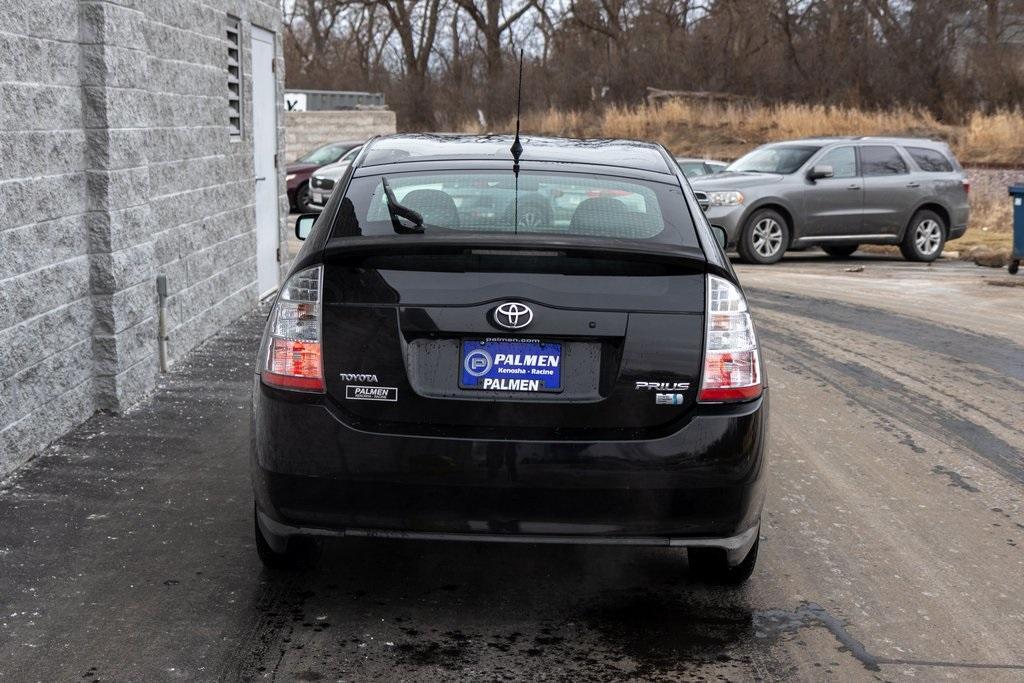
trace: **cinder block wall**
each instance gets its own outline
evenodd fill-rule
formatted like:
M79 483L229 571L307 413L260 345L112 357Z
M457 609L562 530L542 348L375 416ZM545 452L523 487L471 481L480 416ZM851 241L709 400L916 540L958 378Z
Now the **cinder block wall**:
M45 3L7 2L0 11L0 335L0 478L96 410L124 411L154 388L157 379L156 274L166 273L169 285L170 358L172 362L256 303L255 228L252 140L247 136L231 137L227 123L227 14L241 19L243 130L252 130L249 40L253 23L280 35L280 10L275 0L182 0L144 3L133 0L49 0ZM286 215L282 162L278 180L281 233ZM278 107L278 155L283 159L283 106ZM283 63L277 41L277 92L283 92Z
M324 111L290 112L285 113L286 152L285 156L288 161L293 161L302 155L320 146L335 141L353 139L365 139L378 134L392 134L396 132L395 112L388 110L352 110L350 111Z
M89 208L87 162L87 134L82 122L85 95L78 78L84 67L78 43L79 27L77 2L51 3L45 12L31 3L5 2L0 13L3 26L0 30L0 477L34 444L44 443L89 416L94 410L89 226L86 219Z

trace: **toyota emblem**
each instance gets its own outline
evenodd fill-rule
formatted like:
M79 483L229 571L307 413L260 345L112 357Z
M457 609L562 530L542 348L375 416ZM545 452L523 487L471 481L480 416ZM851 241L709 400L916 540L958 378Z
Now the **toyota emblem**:
M529 325L533 319L533 312L531 308L523 303L515 302L508 302L502 304L495 308L492 314L493 320L495 324L506 329L520 329Z

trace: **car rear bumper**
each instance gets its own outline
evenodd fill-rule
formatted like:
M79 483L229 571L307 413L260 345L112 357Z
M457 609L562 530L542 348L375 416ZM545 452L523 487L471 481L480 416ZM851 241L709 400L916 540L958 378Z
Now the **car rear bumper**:
M746 551L756 536L764 494L763 477L768 395L742 405L697 408L677 431L657 439L630 441L511 441L377 434L353 429L320 403L289 400L256 380L254 397L252 467L254 489L262 526L267 533L285 537L292 534L395 537L454 540L722 547L732 554Z
M688 548L701 547L724 548L730 567L740 564L747 555L757 538L760 527L756 525L736 535L728 537L686 537L680 538L645 536L620 536L490 533L459 532L455 533L349 528L329 528L289 525L278 522L264 512L257 510L261 530L267 537L276 539L276 551L284 552L286 539L293 536L334 537L339 538L348 537L440 541L588 545L646 546L662 546Z

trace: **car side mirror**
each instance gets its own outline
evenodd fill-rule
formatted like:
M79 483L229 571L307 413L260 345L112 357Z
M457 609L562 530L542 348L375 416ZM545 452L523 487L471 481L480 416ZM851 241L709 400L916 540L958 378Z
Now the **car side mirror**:
M306 240L311 232L319 214L302 214L297 218L295 225L295 235L298 240L302 241Z
M719 246L724 250L726 249L728 237L726 231L723 227L716 225L711 225L711 229Z
M807 174L807 178L812 181L827 178L832 178L834 175L834 168L830 165L814 165Z

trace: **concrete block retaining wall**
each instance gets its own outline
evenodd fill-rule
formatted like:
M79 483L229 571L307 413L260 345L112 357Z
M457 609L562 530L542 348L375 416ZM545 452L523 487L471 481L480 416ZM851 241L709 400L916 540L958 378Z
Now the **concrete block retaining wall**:
M977 197L1009 200L1007 189L1010 185L1024 184L1024 169L1011 169L970 167L965 169L966 175L971 184L971 195Z
M285 113L286 141L286 159L292 161L315 148L334 141L353 139L365 139L378 134L392 134L396 132L395 112L388 110L348 110L344 111L323 111L289 112Z

